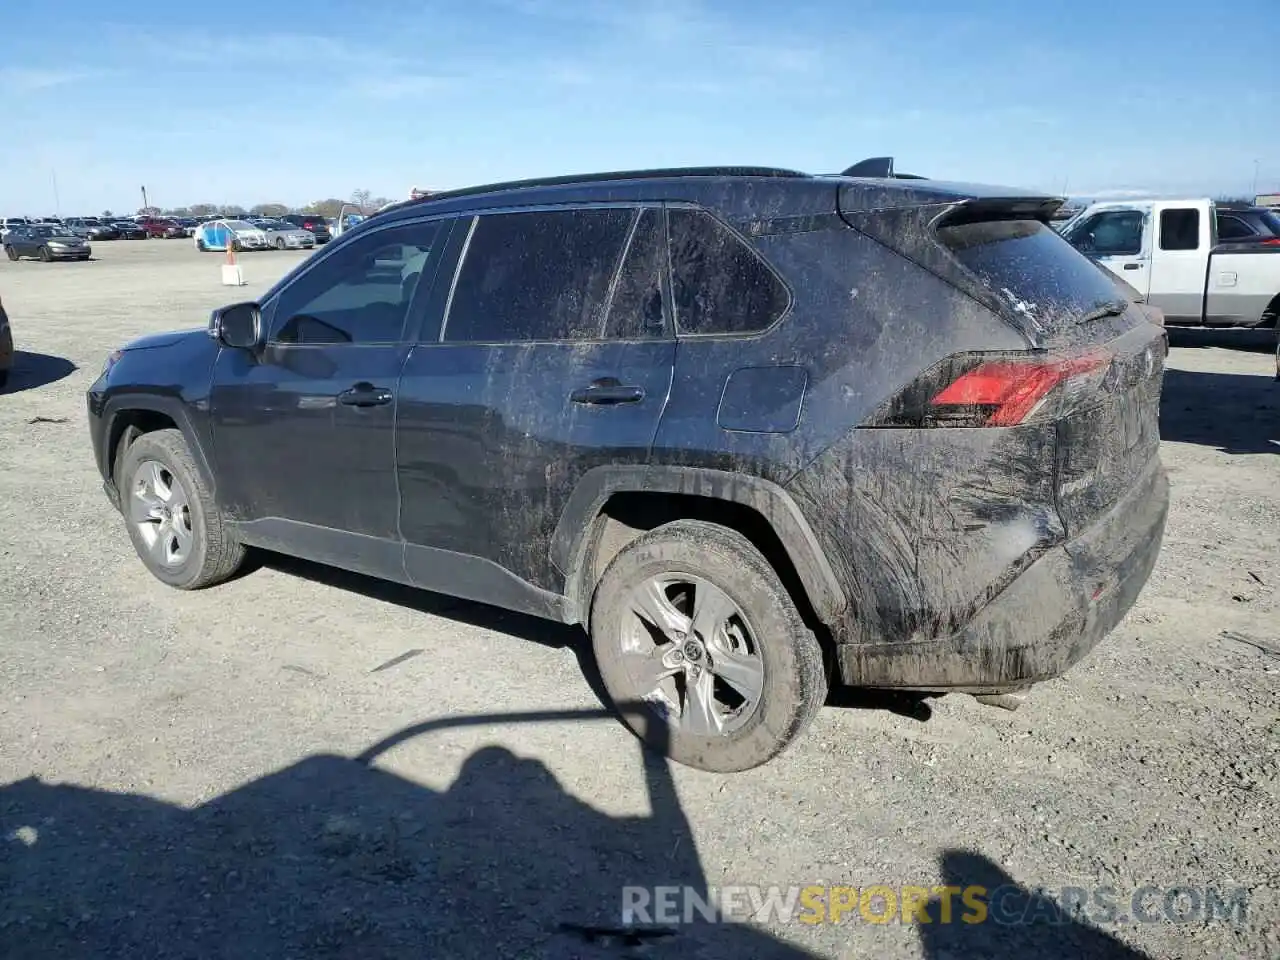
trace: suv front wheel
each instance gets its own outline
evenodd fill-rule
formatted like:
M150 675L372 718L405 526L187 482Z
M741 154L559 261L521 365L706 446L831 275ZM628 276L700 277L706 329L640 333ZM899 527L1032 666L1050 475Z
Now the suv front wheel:
M122 458L119 471L121 506L136 553L155 577L170 585L185 590L199 589L227 580L241 567L246 550L229 535L210 491L197 471L182 433L174 428L144 434L132 444Z
M701 521L682 520L663 525L633 540L611 561L596 590L591 617L591 642L604 685L627 725L646 742L681 763L712 772L736 772L759 766L778 754L806 728L826 698L827 684L821 647L771 565L749 540L733 530Z

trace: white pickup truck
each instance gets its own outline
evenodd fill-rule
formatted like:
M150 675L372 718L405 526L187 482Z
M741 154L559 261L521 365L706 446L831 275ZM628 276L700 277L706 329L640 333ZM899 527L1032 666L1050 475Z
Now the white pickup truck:
M1137 289L1148 304L1163 311L1166 324L1253 327L1273 325L1280 310L1280 245L1219 243L1215 203L1207 199L1185 200L1134 200L1094 203L1061 227L1061 233L1071 244Z

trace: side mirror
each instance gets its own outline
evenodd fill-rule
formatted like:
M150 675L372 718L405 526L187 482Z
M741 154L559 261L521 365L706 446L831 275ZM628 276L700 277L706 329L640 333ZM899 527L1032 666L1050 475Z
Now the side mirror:
M230 348L252 350L259 346L261 339L261 316L258 304L253 302L233 304L214 311L210 323L210 331L220 343Z

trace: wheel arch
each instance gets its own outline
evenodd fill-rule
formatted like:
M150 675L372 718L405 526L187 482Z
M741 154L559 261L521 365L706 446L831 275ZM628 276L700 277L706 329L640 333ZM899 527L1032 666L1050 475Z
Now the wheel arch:
M146 394L120 394L108 400L103 418L106 425L101 472L115 486L121 456L139 436L162 429L177 429L183 434L194 462L209 490L216 493L215 476L203 446L181 401L176 398Z
M812 627L830 627L847 606L848 599L808 523L795 502L783 488L765 479L711 469L687 467L601 466L589 471L580 479L561 514L551 542L551 560L565 577L566 621L586 623L595 586L608 563L629 541L647 530L676 519L701 519L734 529L746 536L772 564Z

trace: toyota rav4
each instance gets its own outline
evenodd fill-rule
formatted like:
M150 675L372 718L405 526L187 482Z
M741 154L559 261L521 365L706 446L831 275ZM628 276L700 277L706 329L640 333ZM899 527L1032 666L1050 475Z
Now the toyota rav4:
M495 185L432 195L377 214L306 260L257 301L220 308L200 330L150 335L114 351L87 397L96 463L142 561L162 582L188 590L227 580L256 547L585 627L606 688L637 733L660 740L679 762L726 772L763 764L796 738L823 703L830 684L993 695L1016 692L1063 672L1102 640L1131 606L1158 556L1169 498L1157 448L1165 333L1048 225L1060 200L1021 191L893 176L818 176L751 167L617 173Z

